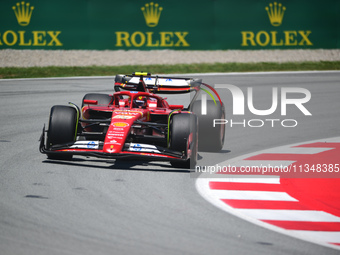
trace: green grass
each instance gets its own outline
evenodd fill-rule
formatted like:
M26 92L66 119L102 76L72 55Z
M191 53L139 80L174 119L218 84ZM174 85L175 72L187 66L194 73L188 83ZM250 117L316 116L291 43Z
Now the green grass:
M230 72L249 72L272 71L296 71L319 70L340 70L340 61L332 62L322 61L320 62L303 62L281 63L226 63L204 64L188 64L166 65L143 65L121 66L99 66L77 67L38 67L20 68L12 67L0 68L0 78L4 79L17 78L65 77L76 76L112 76L116 74L130 74L136 71L146 71L155 74L189 73Z

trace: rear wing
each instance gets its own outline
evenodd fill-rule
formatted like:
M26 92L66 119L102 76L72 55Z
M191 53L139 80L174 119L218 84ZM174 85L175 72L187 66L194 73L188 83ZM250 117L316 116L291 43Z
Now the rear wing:
M153 76L149 73L141 72L137 73L137 72L130 75L116 75L115 80L115 91L120 91L120 89L128 90L133 91L140 91L158 93L167 93L165 94L174 93L186 93L199 90L202 83L202 79L171 77Z

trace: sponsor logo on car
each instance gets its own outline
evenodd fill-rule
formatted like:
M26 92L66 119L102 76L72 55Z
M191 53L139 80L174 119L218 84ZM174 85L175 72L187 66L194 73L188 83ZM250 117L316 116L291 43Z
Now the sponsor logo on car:
M112 136L116 138L118 136L125 136L124 133L113 133Z
M97 141L78 141L74 142L74 144L70 146L70 149L94 149L98 149L99 145L99 142ZM64 151L69 151L69 149L67 150Z
M122 144L116 140L111 140L110 142L109 140L109 144Z
M134 116L128 115L117 115L112 118L114 119L130 119L134 118Z
M133 111L128 110L124 111L116 111L114 112L120 115L135 115L142 114L142 113L138 111Z
M96 145L97 144L93 141L90 141L87 145L88 148L91 149L95 147Z
M134 144L131 149L134 151L141 151L142 147L140 144Z
M148 144L142 144L134 143L130 143L129 151L140 152L158 153L161 153L157 148L156 146Z
M113 125L111 126L118 127L125 127L130 125L128 123L120 122L115 122L111 124Z

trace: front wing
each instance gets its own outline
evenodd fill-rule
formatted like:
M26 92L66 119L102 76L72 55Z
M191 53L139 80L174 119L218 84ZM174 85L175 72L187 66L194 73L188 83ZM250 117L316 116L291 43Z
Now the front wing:
M66 144L55 145L49 148L46 147L45 142L46 139L45 136L46 131L44 126L40 140L40 144L39 149L41 153L51 155L72 155L91 156L101 158L105 158L116 159L123 158L138 159L158 161L185 161L189 158L190 152L185 154L185 153L176 151L166 148L159 146L147 144L133 143L124 143L124 149L118 153L108 153L103 151L103 142L99 141L86 140L78 141Z

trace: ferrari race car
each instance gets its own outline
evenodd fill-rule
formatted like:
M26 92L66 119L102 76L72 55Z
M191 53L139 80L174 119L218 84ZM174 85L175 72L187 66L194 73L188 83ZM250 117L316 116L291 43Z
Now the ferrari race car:
M225 119L224 106L218 94L212 86L204 83L200 79L154 76L144 72L137 72L130 75L116 75L113 95L92 93L86 94L83 98L81 108L71 102L67 105L56 105L51 108L49 120L48 131L44 126L40 140L40 152L46 154L49 159L62 160L70 160L75 155L90 156L115 159L127 158L152 161L156 160L169 161L173 167L184 168L195 168L198 150L205 151L220 151L224 145L225 125L213 125L213 119ZM158 94L189 93L193 91L193 97L188 106L170 104ZM202 91L209 94L214 100L198 100L199 95Z

